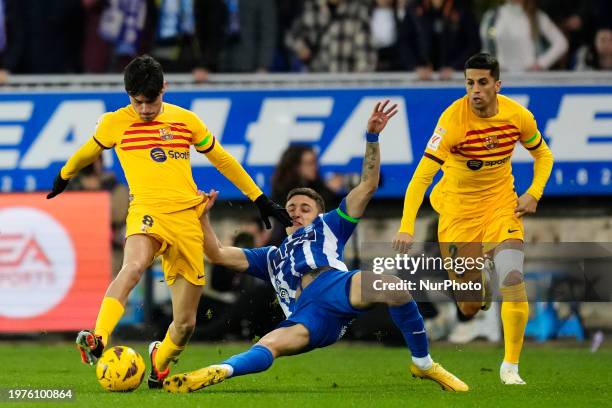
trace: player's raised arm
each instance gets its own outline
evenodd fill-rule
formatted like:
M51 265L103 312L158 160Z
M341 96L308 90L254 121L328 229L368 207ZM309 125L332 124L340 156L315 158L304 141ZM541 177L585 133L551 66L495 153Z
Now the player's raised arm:
M71 178L75 176L81 169L94 162L104 149L94 137L92 137L75 152L66 163L55 177L52 189L47 196L47 200L53 198L65 190Z
M207 195L208 199L204 212L200 219L204 235L204 251L209 260L213 263L240 272L246 271L249 266L248 261L242 249L236 247L224 246L218 239L210 223L208 213L214 204L218 196L218 192L213 190Z
M397 112L397 105L395 104L387 108L389 100L377 103L368 121L366 139L367 139L365 155L364 156L360 183L348 193L346 200L347 212L349 216L357 218L361 217L368 203L378 188L380 173L380 153L378 139L380 133L385 127L387 123Z
M267 229L272 228L268 217L274 217L285 227L291 226L292 222L286 210L282 207L268 198L259 188L237 160L233 156L223 149L221 145L204 125L204 129L201 141L195 140L195 146L197 151L206 155L209 160L218 170L247 196L258 208L263 222Z

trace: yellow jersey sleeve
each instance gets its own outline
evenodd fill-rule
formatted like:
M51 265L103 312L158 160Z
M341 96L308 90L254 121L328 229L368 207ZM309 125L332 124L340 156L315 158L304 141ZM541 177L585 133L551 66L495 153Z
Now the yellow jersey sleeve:
M537 128L537 124L533 115L525 108L522 113L521 135L520 138L521 143L529 152L534 159L534 174L532 184L526 192L539 200L543 194L544 189L550 175L554 161L552 153L543 137Z
M440 117L432 135L427 144L423 157L419 163L406 190L402 217L399 232L414 234L414 226L418 210L422 203L426 190L432 182L434 177L451 153L453 147L457 142L457 121L452 119L454 118L457 105L453 104Z
M534 172L532 184L526 192L538 200L542 197L545 186L549 178L554 163L554 159L551 151L541 136L540 137L540 141L536 147L529 150L530 153L534 159Z
M117 142L117 137L118 133L116 131L113 127L112 120L112 113L109 112L102 115L98 121L93 137L93 140L103 149L109 149L115 146Z
M261 189L259 188L237 160L223 148L212 133L202 121L194 113L192 119L194 121L193 126L192 142L198 152L205 154L211 163L245 195L252 201L255 201L262 193Z
M424 156L419 163L406 190L402 217L399 232L406 233L413 235L417 213L422 203L426 191L441 166L439 163Z
M520 141L523 146L529 150L536 149L543 139L537 128L537 124L533 114L526 109L523 109L521 113L521 122L520 137Z
M254 201L263 193L237 160L232 155L225 151L219 142L213 137L211 142L205 154L211 163L245 195L252 201Z
M74 177L81 169L90 164L101 154L103 150L98 143L92 138L91 138L84 144L73 154L62 168L60 172L61 177L65 180L68 180Z
M192 144L195 146L196 150L202 153L206 153L208 150L213 148L215 140L214 136L205 124L197 115L192 113L191 117L193 133L192 134Z

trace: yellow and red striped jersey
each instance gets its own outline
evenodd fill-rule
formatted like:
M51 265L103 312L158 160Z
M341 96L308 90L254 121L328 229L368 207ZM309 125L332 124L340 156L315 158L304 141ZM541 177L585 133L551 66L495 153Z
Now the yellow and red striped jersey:
M93 139L101 147L106 149L114 147L123 169L129 186L132 199L131 206L149 206L162 213L178 211L195 206L203 200L197 193L197 188L192 175L190 159L190 146L194 144L198 151L207 155L219 169L218 163L211 159L211 154L226 167L239 167L238 187L254 196L261 192L236 161L224 151L204 123L193 112L168 103L163 103L163 109L154 121L142 122L138 115L130 105L103 115L98 123Z
M529 150L537 149L543 142L533 115L525 108L512 99L498 94L498 114L488 118L481 118L475 115L470 108L467 96L455 101L441 116L427 145L424 156L440 164L444 173L442 178L435 187L430 198L433 206L439 213L467 215L481 213L488 204L501 205L516 201L511 164L511 159L516 143L520 141Z

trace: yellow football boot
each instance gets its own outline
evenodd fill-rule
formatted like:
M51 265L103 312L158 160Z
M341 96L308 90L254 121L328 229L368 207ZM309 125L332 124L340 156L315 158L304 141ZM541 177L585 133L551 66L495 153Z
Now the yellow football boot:
M222 382L227 378L228 372L227 370L218 366L211 366L194 371L170 376L163 382L163 389L168 392L173 393L186 393L193 392L206 387Z
M413 376L423 379L429 379L436 382L441 386L443 390L464 392L469 390L468 385L446 370L439 364L434 362L432 366L426 370L419 369L415 364L411 364L410 369Z

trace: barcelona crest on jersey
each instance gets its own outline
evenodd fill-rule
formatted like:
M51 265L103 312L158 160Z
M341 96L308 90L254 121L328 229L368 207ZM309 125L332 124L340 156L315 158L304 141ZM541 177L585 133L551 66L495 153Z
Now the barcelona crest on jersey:
M485 147L488 149L493 149L497 147L498 145L498 139L496 135L485 136L484 141Z
M165 127L159 129L160 138L165 141L173 139L173 135L171 132L171 128L167 127Z

